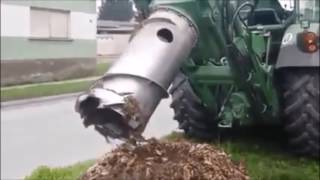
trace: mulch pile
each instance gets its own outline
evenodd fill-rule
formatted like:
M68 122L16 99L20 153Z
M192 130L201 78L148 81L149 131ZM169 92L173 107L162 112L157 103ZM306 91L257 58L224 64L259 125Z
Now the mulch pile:
M93 165L81 178L81 180L164 180L245 180L249 179L242 163L234 163L227 154L219 149L207 144L201 144L188 142L184 141L180 142L168 142L158 141L154 139L150 139L145 143L134 147L127 144L122 145L111 152L106 154Z

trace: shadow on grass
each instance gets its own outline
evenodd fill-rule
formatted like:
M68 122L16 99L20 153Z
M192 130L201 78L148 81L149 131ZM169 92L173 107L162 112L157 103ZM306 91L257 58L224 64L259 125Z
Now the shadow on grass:
M288 148L287 141L287 137L282 128L274 126L267 126L261 127L255 126L257 127L249 127L232 129L228 129L220 132L218 137L212 141L218 145L221 143L222 145L229 142L240 143L239 148L252 149L250 150L259 149L259 152L284 155L287 156L293 156L293 153L287 153L292 151ZM240 145L242 144L246 145L243 147Z
M243 162L246 166L250 177L254 180L320 180L320 172L319 161L314 159L295 156L288 147L286 141L286 136L283 132L281 127L252 127L250 128L241 128L229 130L225 130L219 133L219 136L209 141L200 140L188 137L187 137L182 133L173 133L164 138L166 139L176 141L187 139L196 142L202 142L209 143L224 150L226 152L231 155L231 157L236 163Z

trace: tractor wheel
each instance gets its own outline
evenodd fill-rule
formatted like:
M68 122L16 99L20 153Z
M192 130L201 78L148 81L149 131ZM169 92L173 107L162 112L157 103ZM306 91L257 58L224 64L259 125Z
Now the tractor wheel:
M169 91L172 97L172 102L170 106L174 111L174 119L178 121L179 129L184 130L185 134L191 137L202 139L211 139L214 135L216 124L213 123L212 118L214 117L213 114L208 111L203 105L200 100L194 92L187 78L183 73L179 73L173 82L171 87Z
M293 151L301 155L305 155L315 157L319 157L320 153L320 138L319 101L319 68L310 69L312 68L304 68L302 69L286 69L281 73L283 80L282 84L283 106L283 114L285 118L285 130L288 134L289 139L289 143Z

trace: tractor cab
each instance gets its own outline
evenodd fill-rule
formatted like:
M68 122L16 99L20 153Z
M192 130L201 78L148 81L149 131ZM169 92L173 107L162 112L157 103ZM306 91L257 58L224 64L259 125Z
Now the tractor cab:
M303 21L307 21L310 23L319 23L319 0L260 0L254 0L254 6L247 18L247 25L253 29L258 26L262 26L266 29L274 30L287 28L289 25L301 23Z
M293 7L296 5L293 1L285 1L291 3L289 4L284 4L285 2L280 0L256 0L250 14L248 16L247 20L247 24L250 28L248 29L254 29L258 27L266 29L274 30L283 29L289 25L295 22L295 18L296 12Z
M269 62L275 63L283 46L283 40L285 43L287 39L291 40L300 38L289 38L292 37L298 37L300 33L305 32L313 31L317 35L317 27L319 27L319 0L255 0L250 2L252 4L250 10L247 10L247 15L245 21L245 25L251 34L263 36L265 40L266 47L265 48L266 52L264 53L268 54ZM317 49L312 46L316 52ZM300 43L294 43L298 45ZM284 35L289 34L286 36Z
M249 26L261 24L259 25L271 25L282 24L282 23L288 16L292 15L292 11L289 11L281 5L279 1L275 0L257 0L256 3L255 7L253 11L248 20L248 24Z
M308 21L314 23L319 23L320 19L320 13L319 15L320 10L319 5L319 0L310 0L306 1L302 0L299 1L295 0L298 1L294 4L296 4L296 9L299 13L299 20L302 21Z

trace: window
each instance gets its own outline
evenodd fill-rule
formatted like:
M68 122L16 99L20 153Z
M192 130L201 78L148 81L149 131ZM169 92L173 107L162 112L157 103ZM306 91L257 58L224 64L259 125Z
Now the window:
M320 12L319 4L319 0L310 0L306 1L299 1L299 9L300 19L302 20L306 20L314 22L319 22L319 10Z
M31 8L31 24L30 29L31 27L31 37L34 38L40 38L65 39L69 38L69 20L70 12L66 11L54 10L49 9Z
M294 9L294 0L278 0L282 8L288 11L293 11Z

